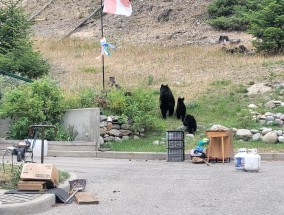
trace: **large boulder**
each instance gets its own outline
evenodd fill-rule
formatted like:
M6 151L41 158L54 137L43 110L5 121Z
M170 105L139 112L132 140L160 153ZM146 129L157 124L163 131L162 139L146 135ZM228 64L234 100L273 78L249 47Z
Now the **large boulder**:
M238 129L236 133L236 137L245 141L246 141L250 140L253 135L250 130L246 129Z
M262 137L262 141L266 143L270 143L273 144L277 142L278 140L278 136L276 132L275 131L271 131L269 132Z

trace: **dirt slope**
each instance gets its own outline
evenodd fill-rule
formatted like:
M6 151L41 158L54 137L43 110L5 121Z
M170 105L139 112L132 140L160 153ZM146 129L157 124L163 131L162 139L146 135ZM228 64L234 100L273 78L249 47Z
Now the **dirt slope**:
M107 14L103 16L104 36L115 41L139 44L144 43L156 43L165 45L176 44L202 44L215 43L221 33L228 33L215 31L205 23L209 15L206 12L206 7L213 0L133 0L132 4L133 10L133 14L129 17ZM34 18L33 30L37 36L62 38L66 35L94 11L100 7L100 0L54 0L47 8ZM101 38L101 23L99 13L86 22L85 25L72 34L72 36L92 38ZM30 16L34 15L38 11L51 0L23 0L22 5ZM239 34L236 36L244 41L251 39L246 34ZM236 37L234 31L228 34Z

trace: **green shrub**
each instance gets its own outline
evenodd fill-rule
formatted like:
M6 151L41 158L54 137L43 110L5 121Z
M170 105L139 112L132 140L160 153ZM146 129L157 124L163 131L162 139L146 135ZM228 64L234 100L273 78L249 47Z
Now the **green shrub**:
M210 25L214 28L220 30L232 30L243 31L247 29L248 27L249 22L245 18L236 16L226 17L222 16L214 19L209 20L208 23Z
M152 130L161 130L164 126L164 125L160 117L159 110L159 101L156 92L148 89L137 88L132 91L130 96L126 96L124 89L114 89L109 93L107 97L108 101L108 106L105 108L115 114L119 115L128 116L129 120L133 121L133 127L138 130L143 128L147 131Z
M284 8L284 2L276 0L263 0L259 10L252 12L249 16L251 25L248 31L251 34L257 39L253 41L253 45L257 48L258 51L263 51L267 53L273 54L284 53L284 33L283 28L284 18L283 14Z
M25 77L33 78L41 77L49 72L49 64L44 60L42 58L38 52L33 51L33 48L30 36L31 30L31 24L28 20L23 10L19 7L17 5L20 1L2 0L1 2L2 6L0 8L0 42L0 68L9 72L19 74Z
M47 140L64 141L74 141L77 135L78 135L78 131L74 129L74 126L68 125L68 127L66 128L63 126L57 123L55 126L56 128L56 133L55 130L52 128L46 129L45 132L45 139Z
M13 90L9 91L4 94L2 109L3 109L3 117L10 117L13 121L12 125L9 132L10 138L20 139L25 138L28 134L28 130L30 125L35 124L39 124L45 121L49 124L55 124L60 122L66 109L65 109L63 97L60 92L59 88L54 82L47 78L43 78L30 84L24 84Z
M208 22L208 24L215 28L219 30L232 30L243 31L248 29L250 23L250 19L248 17L252 10L253 11L258 10L259 6L259 2L263 1L261 0L257 1L253 0L216 0L214 1L208 5L207 10L211 19Z

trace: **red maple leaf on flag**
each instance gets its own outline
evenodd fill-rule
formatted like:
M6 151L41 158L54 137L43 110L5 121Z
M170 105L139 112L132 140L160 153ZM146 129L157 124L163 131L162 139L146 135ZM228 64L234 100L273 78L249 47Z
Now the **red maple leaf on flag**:
M131 0L120 0L122 4L126 7L129 7L131 3L130 4Z

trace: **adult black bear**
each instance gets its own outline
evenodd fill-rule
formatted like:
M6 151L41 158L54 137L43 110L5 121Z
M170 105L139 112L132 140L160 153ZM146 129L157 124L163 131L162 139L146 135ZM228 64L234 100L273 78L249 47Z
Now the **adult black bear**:
M162 115L163 118L166 119L167 113L168 112L169 112L169 116L172 116L174 112L175 102L174 96L173 95L168 85L164 85L162 84L160 88L160 107Z
M188 114L187 116L186 114L184 121L183 120L183 125L186 126L186 131L191 134L194 134L197 128L196 120L195 120L194 116Z
M176 112L177 119L181 119L183 122L186 114L186 107L184 103L184 98L179 97L177 101L177 105Z

